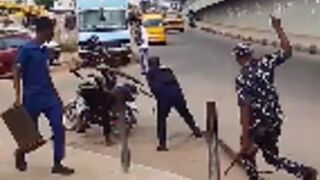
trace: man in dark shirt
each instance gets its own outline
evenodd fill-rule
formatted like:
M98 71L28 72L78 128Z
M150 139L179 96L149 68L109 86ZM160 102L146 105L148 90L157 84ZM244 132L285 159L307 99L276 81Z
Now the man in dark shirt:
M48 64L48 51L43 44L52 40L53 34L54 24L52 20L43 16L36 21L36 37L32 40L21 47L18 52L17 61L14 70L14 84L16 96L15 106L20 106L23 104L24 107L37 124L39 116L42 112L46 116L50 123L53 132L54 150L54 164L52 169L52 173L64 175L70 175L74 173L74 170L67 167L63 166L61 162L64 157L65 136L64 127L62 122L63 110L63 104L58 93L55 88L50 75ZM17 150L15 155L16 161L16 168L21 171L25 171L27 168L27 163L25 159L25 154L19 150ZM21 89L20 81L22 78L22 104L21 102Z
M177 80L173 72L170 68L166 67L160 67L160 62L159 57L150 57L149 61L150 69L147 74L147 79L149 86L157 101L157 133L159 141L159 145L157 148L158 151L167 151L166 134L166 120L172 107L174 107L178 112L184 119L186 123L193 133L197 138L201 138L202 134L199 128L197 127L193 117L189 111L187 105L187 103L184 97L183 93Z
M279 37L282 50L272 54L266 55L259 59L253 59L252 55L253 51L249 44L238 44L234 49L234 53L236 57L236 61L241 65L241 71L236 80L236 89L238 97L238 104L240 108L240 114L242 129L241 145L242 161L246 168L247 173L251 180L258 180L258 173L256 166L255 156L258 149L260 149L266 162L274 166L278 169L282 169L289 173L294 175L298 178L302 178L305 180L315 180L317 175L317 171L310 167L306 167L303 165L279 156L279 150L277 146L278 138L281 133L281 126L284 117L283 112L279 103L279 97L274 84L274 78L275 68L284 63L292 54L292 49L288 40L281 26L281 20L271 17L273 27Z

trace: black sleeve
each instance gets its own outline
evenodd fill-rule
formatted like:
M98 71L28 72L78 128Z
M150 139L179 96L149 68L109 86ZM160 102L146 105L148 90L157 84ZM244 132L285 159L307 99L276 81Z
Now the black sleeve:
M161 73L162 71L161 75L164 83L179 84L177 79L172 69L168 68L163 68L162 70L161 68Z
M158 93L157 90L158 89L159 89L157 82L157 80L154 72L153 71L149 71L146 76L148 85L150 89L151 93L152 92L156 97Z

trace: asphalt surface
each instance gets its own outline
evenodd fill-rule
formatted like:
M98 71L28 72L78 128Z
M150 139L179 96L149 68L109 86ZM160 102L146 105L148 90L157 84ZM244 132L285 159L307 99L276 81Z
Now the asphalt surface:
M235 77L239 71L239 67L235 62L231 54L231 50L238 41L193 30L183 34L170 35L168 47L156 47L152 49L152 55L160 56L164 64L172 67L176 72L181 82L190 105L191 109L200 123L204 128L205 122L205 102L209 100L217 101L219 118L220 137L235 150L239 150L239 144L240 126L234 88L234 81ZM320 144L317 139L320 135L319 107L320 97L320 57L318 56L311 56L294 52L293 57L285 64L276 71L276 82L280 96L280 100L284 110L286 117L283 127L279 145L281 150L280 154L301 162L307 165L313 166L320 170ZM256 51L255 56L259 57L260 55L272 52L277 49L256 45ZM290 176L283 176L283 174L277 173L270 177L270 179L295 179ZM265 165L261 161L261 169L266 170L274 170L270 167Z
M237 41L196 31L189 31L182 34L170 34L168 46L153 46L150 54L160 56L164 64L172 67L177 74L189 103L189 108L202 128L205 128L205 102L209 100L217 101L220 137L235 150L239 149L240 124L238 118L236 100L234 89L234 78L240 69L233 60L230 51ZM320 72L320 57L300 54L294 54L294 57L277 71L276 79L283 107L287 117L283 129L283 134L280 141L281 154L315 167L320 170L320 145L317 139L319 135L320 123L318 114L320 109L319 102L320 83L318 79ZM174 112L168 121L169 125L170 153L166 154L155 153L154 149L156 144L154 132L155 128L154 116L152 112L153 101L147 98L142 98L137 102L141 112L139 122L141 126L136 129L132 135L131 144L133 152L133 160L138 163L173 172L195 179L206 179L207 169L207 155L205 142L188 138L190 132ZM102 145L103 139L99 129L95 129L83 136L72 133L68 134L68 145L74 147L119 157L119 147L106 148ZM74 97L74 92L79 81L71 75L64 72L60 72L53 76L61 95L65 102ZM12 83L0 81L0 112L8 107L13 101ZM277 173L270 176L271 180L290 180L295 178ZM274 49L257 46L257 55L270 52ZM46 121L41 121L46 136L50 138L50 132ZM129 73L139 76L136 66L127 69ZM238 168L232 171L235 175L241 174ZM230 180L243 178L243 174L234 179L231 173ZM273 169L262 164L261 169ZM223 167L225 168L229 161L225 161Z
M208 176L208 157L207 146L204 139L196 139L190 136L191 132L187 129L185 124L176 116L171 116L168 127L169 131L168 135L170 152L164 153L160 153L156 151L156 147L157 143L155 135L155 114L151 111L155 103L153 99L141 96L138 97L137 104L140 110L138 117L139 125L135 127L130 136L130 146L133 162L162 171L174 173L184 177L196 180L205 180ZM100 127L94 127L85 134L81 135L71 132L67 132L67 146L73 149L82 150L92 152L110 157L120 158L120 144L118 138L113 138L118 143L112 147L105 147L104 140ZM80 81L65 70L54 71L52 75L55 84L65 104L74 98L77 86ZM0 124L0 144L3 148L4 153L0 157L0 165L10 169L9 171L4 170L6 174L9 174L14 177L11 158L14 147L14 142L4 124ZM11 81L0 81L0 112L2 112L12 104L14 97ZM72 162L79 162L75 158L73 151L67 151L67 164L74 167L83 174L86 171L99 172L98 168L90 171L90 167L98 164L82 159L78 160L87 164L73 166ZM30 169L41 168L44 172L43 165L47 163L40 163L41 156L46 156L46 161L50 160L51 154L41 154L38 151L34 153L36 158L30 157L31 165ZM223 180L245 180L246 176L239 167L235 167L226 177L222 177ZM42 117L40 121L40 129L42 134L46 139L52 136L47 120ZM226 169L232 161L227 155L220 150L220 154L221 170ZM130 74L144 80L140 74L138 65L133 65L125 69ZM112 174L108 174L109 169L106 165L105 178L112 178ZM113 164L113 169L121 169L119 162ZM51 178L50 176L39 172L44 177ZM32 176L33 171L27 171L28 175ZM134 173L130 173L128 177L135 176ZM138 166L132 165L133 169ZM145 179L150 178L146 175ZM89 73L85 70L83 73ZM17 175L16 179L20 179ZM100 164L104 163L101 160ZM49 167L50 162L47 162Z

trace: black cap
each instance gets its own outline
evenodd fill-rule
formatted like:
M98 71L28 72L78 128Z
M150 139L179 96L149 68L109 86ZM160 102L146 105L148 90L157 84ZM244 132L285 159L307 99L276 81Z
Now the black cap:
M160 58L157 56L152 56L150 57L149 58L149 65L152 66L160 66Z
M36 32L41 32L49 29L50 28L54 28L55 24L55 22L51 19L47 17L40 17L35 20Z

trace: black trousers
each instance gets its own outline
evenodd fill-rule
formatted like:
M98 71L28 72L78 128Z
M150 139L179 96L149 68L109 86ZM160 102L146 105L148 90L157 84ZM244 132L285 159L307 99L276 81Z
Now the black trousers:
M288 173L293 175L298 178L303 178L303 173L306 167L294 161L288 159L284 157L279 157L279 149L277 145L279 137L281 133L281 124L279 121L277 126L264 127L260 126L253 128L251 132L252 138L254 142L262 152L264 158L267 163L273 166L278 170L284 170ZM242 158L242 162L245 166L247 175L248 175L250 180L258 180L259 178L258 171L257 171L255 155L244 155ZM260 129L264 129L263 131Z
M100 117L102 117L102 123L103 131L103 135L106 137L104 138L108 140L110 139L111 131L111 117L109 111L101 110L98 112Z
M176 95L178 96L169 97L165 97L157 99L157 134L160 146L161 145L166 145L167 131L167 118L170 112L171 108L173 108L179 113L181 117L183 117L185 122L192 131L194 132L197 127L193 117L188 108L187 105L186 101L182 95Z

